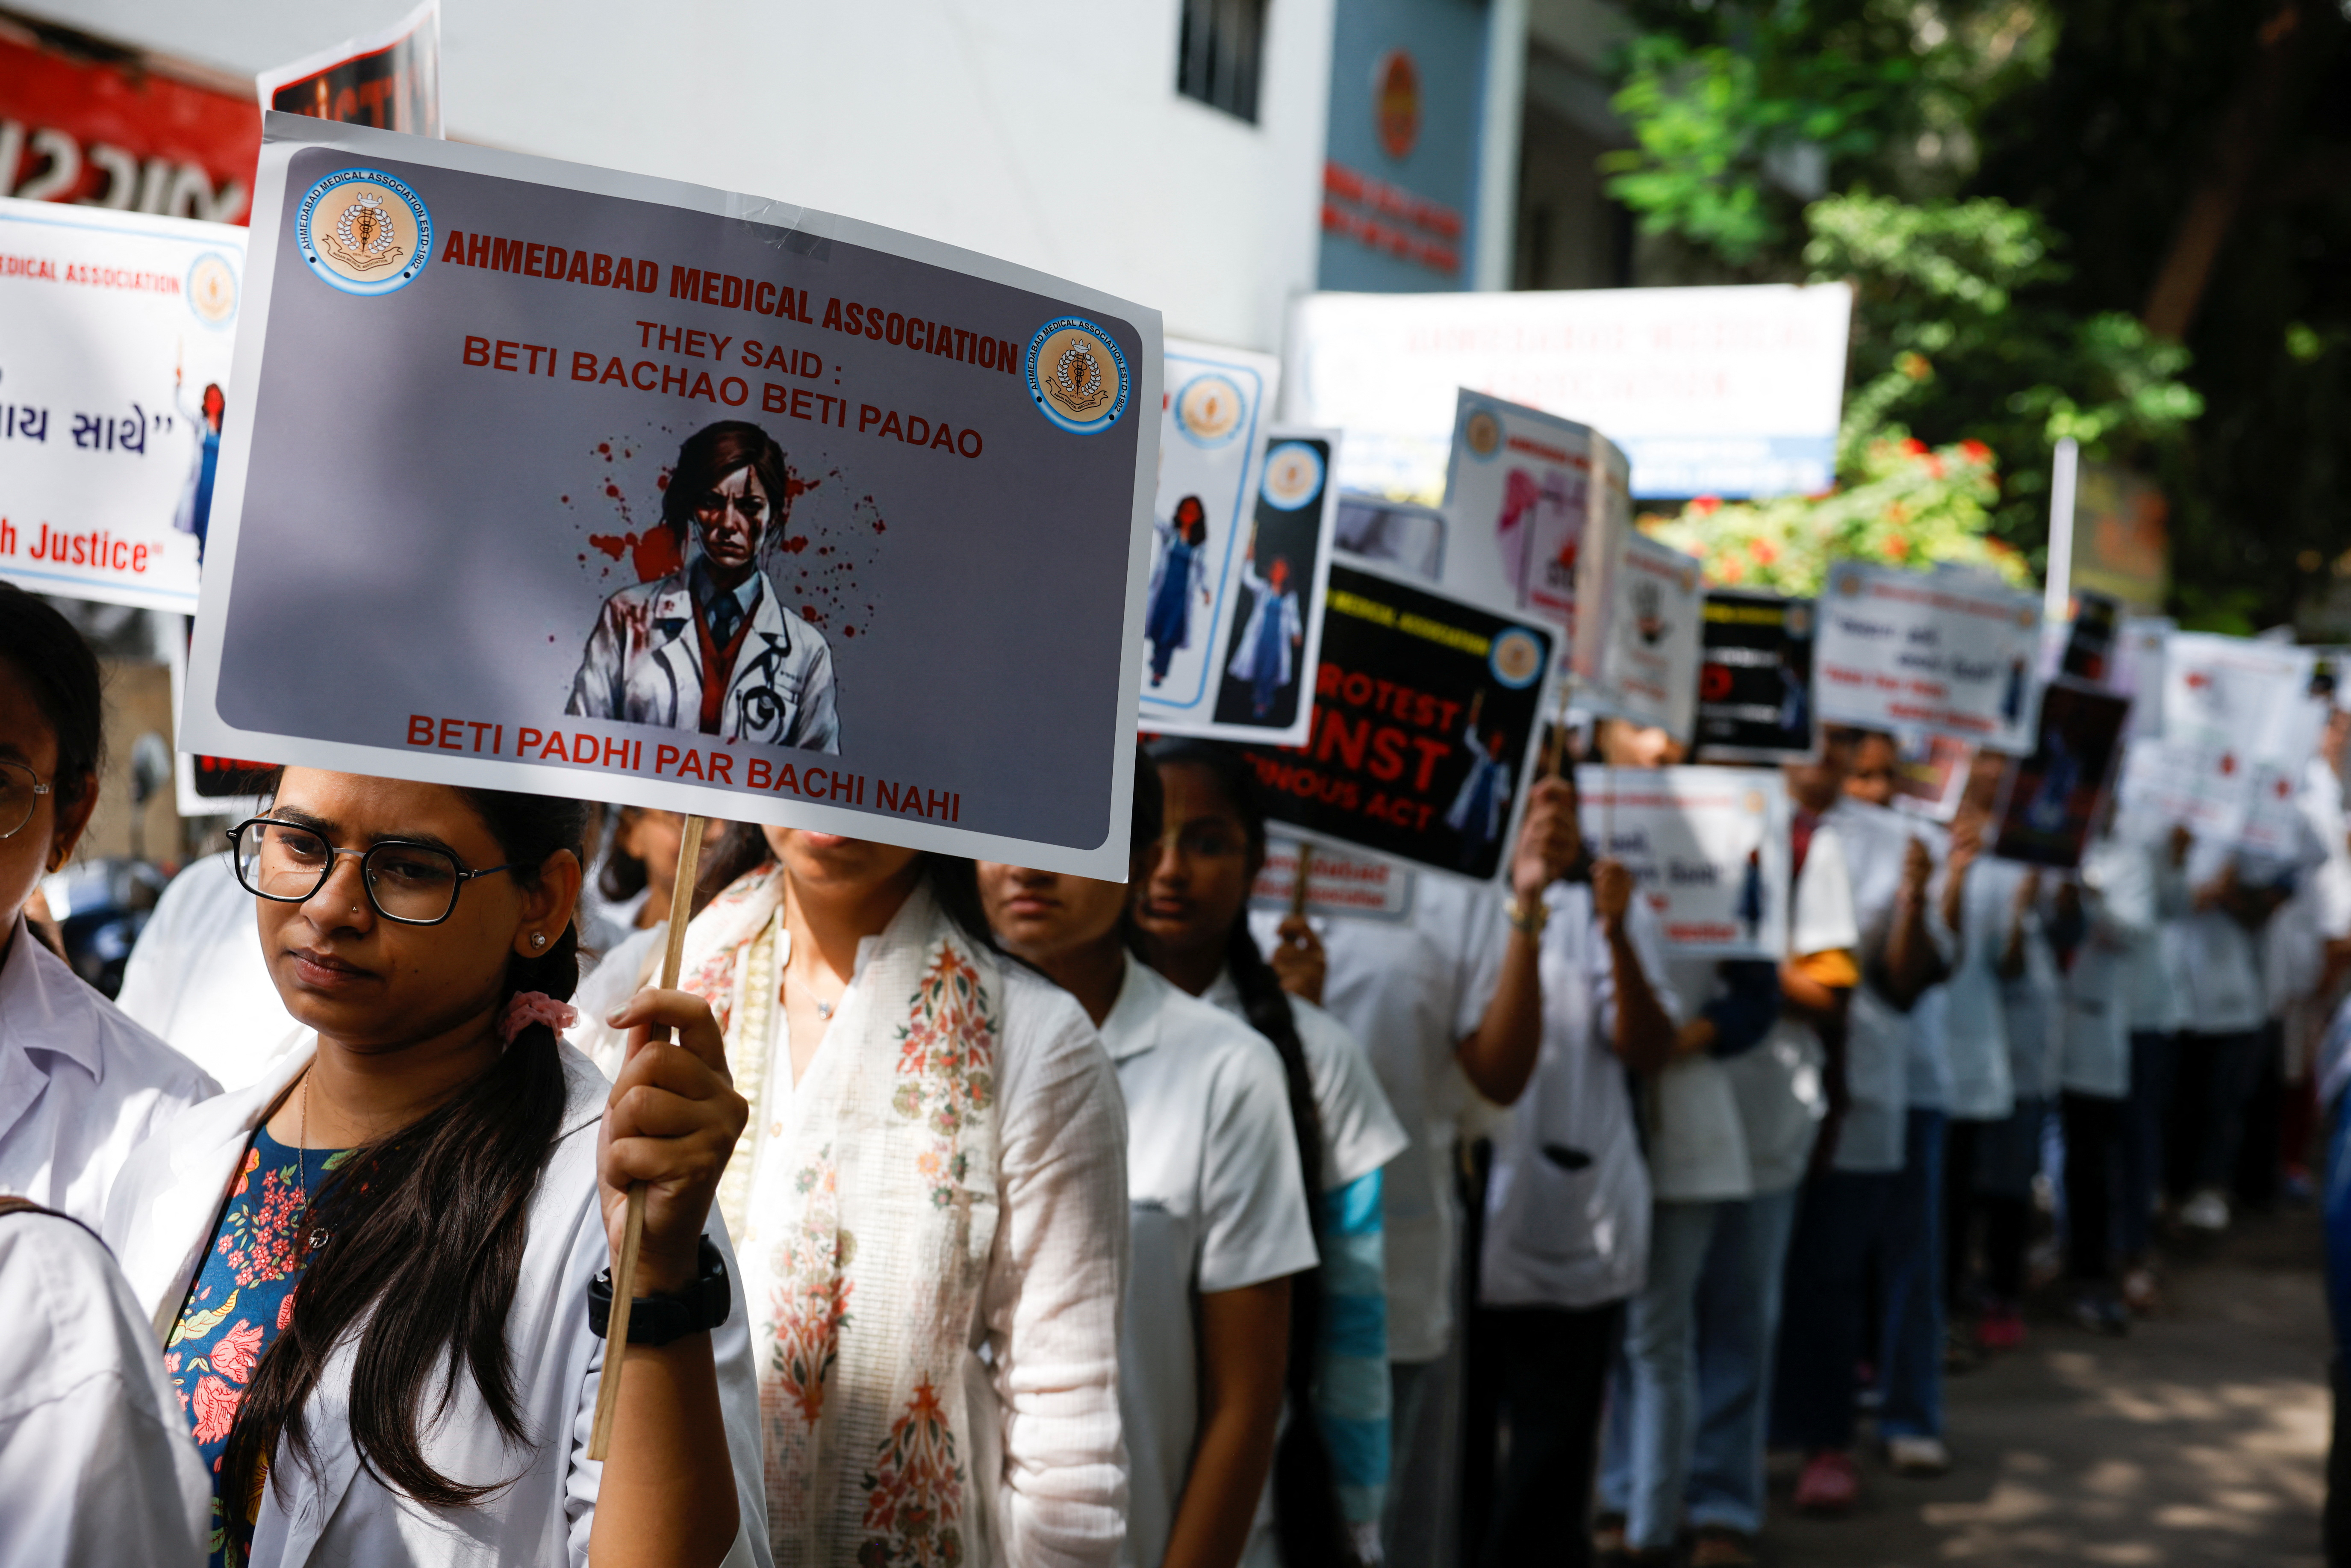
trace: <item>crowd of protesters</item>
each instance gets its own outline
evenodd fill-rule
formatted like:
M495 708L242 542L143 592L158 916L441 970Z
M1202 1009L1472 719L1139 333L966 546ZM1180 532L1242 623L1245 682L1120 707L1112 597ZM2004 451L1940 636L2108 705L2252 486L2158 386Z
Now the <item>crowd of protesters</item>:
M187 868L167 892L110 1004L44 946L37 889L72 852L95 803L102 706L96 662L61 616L0 586L0 1531L8 1562L984 1563L1496 1568L1532 1562L1754 1563L1768 1531L1766 1452L1795 1454L1794 1508L1834 1516L1860 1500L1865 1431L1898 1476L1947 1469L1946 1377L2023 1342L2033 1293L2110 1334L2161 1304L2158 1227L2220 1231L2242 1207L2307 1193L2320 1092L2346 1076L2332 1019L2351 963L2351 895L2335 713L2300 793L2304 843L2268 859L2110 814L2077 872L2036 872L1988 852L2002 758L1980 758L1948 825L1896 809L1894 739L1844 729L1783 770L1793 808L1788 951L1771 961L1673 958L1630 871L1584 833L1571 768L1532 783L1500 888L1410 873L1401 913L1303 915L1253 899L1270 834L1247 763L1213 742L1162 740L1138 757L1129 881L1116 883L783 829L719 824L702 856L675 988L658 988L681 821L663 813L288 768L225 854ZM610 1457L590 1458L616 1241L634 1184L650 1195ZM1578 732L1583 756L1622 768L1682 761L1669 738L1605 718Z

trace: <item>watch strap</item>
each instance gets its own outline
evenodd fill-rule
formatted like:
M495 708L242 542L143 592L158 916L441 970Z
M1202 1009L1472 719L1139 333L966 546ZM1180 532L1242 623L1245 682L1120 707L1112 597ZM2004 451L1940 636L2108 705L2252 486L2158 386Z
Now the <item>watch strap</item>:
M700 1239L697 1259L699 1277L683 1291L643 1294L633 1298L629 1322L628 1343L659 1347L695 1333L709 1332L726 1322L731 1311L731 1284L721 1252L706 1234ZM607 1336L613 1291L610 1268L591 1279L589 1288L589 1320L590 1331L600 1339Z

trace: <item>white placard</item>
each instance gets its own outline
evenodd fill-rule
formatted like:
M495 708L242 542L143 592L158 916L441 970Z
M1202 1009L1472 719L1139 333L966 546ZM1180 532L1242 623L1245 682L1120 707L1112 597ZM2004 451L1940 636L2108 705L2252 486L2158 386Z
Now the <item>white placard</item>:
M1315 915L1399 922L1408 917L1413 905L1416 873L1400 862L1322 841L1311 844L1306 913ZM1251 907L1287 914L1292 903L1301 841L1276 838L1269 841L1265 862L1251 888Z
M1814 661L1815 695L1823 721L1879 729L1943 735L1986 748L2017 755L2031 751L2036 733L2039 685L2033 674L2040 639L2041 605L2036 596L1970 571L1920 573L1845 559L1833 564L1818 601L1820 636Z
M2135 741L2126 765L2125 802L2133 809L2266 853L2290 848L2294 789L2324 719L2324 705L2307 695L2317 655L2312 649L2209 633L2173 632L2165 640L2158 687L2140 701L2161 710L2162 742Z
M1224 665L1217 652L1231 643L1233 620L1247 594L1240 582L1265 445L1265 431L1279 384L1280 361L1271 356L1170 339L1166 344L1152 577L1144 622L1145 683L1140 701L1140 722L1145 730L1210 734Z
M1699 767L1638 769L1585 766L1576 771L1582 826L1596 852L1619 860L1632 871L1659 921L1668 949L1676 956L1776 959L1786 956L1790 882L1790 808L1784 784L1777 769Z
M457 785L549 792L820 831L1117 880L1125 875L1164 347L1156 311L989 257L796 205L459 143L269 113L258 168L246 329L239 333L217 524L189 669L183 748Z
M1458 387L1536 408L1601 429L1629 454L1635 497L1740 496L1809 493L1832 484L1852 305L1850 287L1843 284L1475 293L1306 295L1292 307L1286 350L1285 416L1348 429L1351 445L1343 486L1435 504L1440 497Z
M189 613L197 604L201 541L210 522L235 323L244 294L246 232L243 227L83 206L0 198L0 576L33 591Z
M2126 734L2132 741L2160 737L2163 732L2164 660L2167 642L2176 628L2169 618L2125 616L2118 629L2115 644L2111 688L2134 701Z
M1625 454L1590 427L1538 410L1464 391L1458 392L1446 489L1447 540L1442 580L1448 590L1471 599L1515 608L1552 622L1573 637L1579 553L1596 519L1604 516L1629 525L1631 513Z
M1592 712L1663 729L1686 745L1694 734L1702 649L1704 592L1701 562L1640 533L1625 519L1603 516L1586 538L1577 577L1578 616L1573 654L1576 702Z

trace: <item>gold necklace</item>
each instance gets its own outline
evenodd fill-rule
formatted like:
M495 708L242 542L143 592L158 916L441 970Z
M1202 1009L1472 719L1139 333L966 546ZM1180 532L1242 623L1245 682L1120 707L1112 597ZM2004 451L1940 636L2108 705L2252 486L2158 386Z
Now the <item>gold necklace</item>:
M298 1123L297 1176L302 1223L307 1224L310 1218L310 1207L307 1184L307 1113L308 1074L306 1071L302 1081ZM324 1247L332 1238L325 1228L312 1228L306 1238L305 1256Z

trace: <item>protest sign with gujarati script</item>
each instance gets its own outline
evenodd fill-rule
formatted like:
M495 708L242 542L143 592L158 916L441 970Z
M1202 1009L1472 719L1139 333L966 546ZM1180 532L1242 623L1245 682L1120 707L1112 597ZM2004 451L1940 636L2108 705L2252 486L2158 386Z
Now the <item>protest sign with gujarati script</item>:
M89 207L0 198L0 318L9 324L0 346L0 576L33 591L187 613L196 607L200 563L214 504L235 326L243 301L247 230L231 225Z
M2038 599L1982 574L1951 569L1924 574L1848 559L1833 563L1818 602L1819 639L1814 656L1815 695L1820 718L1833 724L1943 735L1981 747L2014 754L2029 750L2035 737L2041 610Z
M186 748L458 784L550 792L820 830L1113 879L1124 876L1162 354L1157 313L1010 264L822 213L688 185L276 113L267 117L214 549L190 667Z
M1786 956L1790 883L1790 806L1783 781L1776 769L1711 767L1625 768L1586 765L1576 771L1582 825L1595 852L1625 863L1656 915L1668 949L1675 956L1776 959Z

